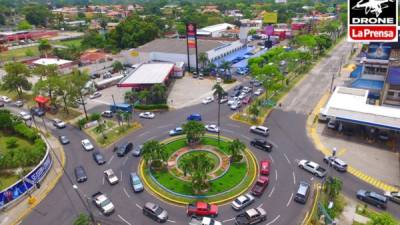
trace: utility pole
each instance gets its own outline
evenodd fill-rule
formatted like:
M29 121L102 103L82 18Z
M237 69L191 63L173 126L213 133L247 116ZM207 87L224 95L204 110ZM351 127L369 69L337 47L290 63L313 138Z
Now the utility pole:
M79 89L79 92L80 96L84 111L86 120L88 120L88 117L86 108L85 104L86 104L83 97L81 89Z
M114 109L117 113L117 111L116 105L113 93L112 96L111 94L113 102L114 108ZM117 114L118 125L121 126L120 116L118 115Z

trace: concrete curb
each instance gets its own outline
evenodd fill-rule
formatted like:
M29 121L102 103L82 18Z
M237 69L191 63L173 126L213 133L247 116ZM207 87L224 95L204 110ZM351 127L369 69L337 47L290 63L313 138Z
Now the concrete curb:
M330 96L330 92L326 92L322 97L313 110L311 114L307 117L306 127L307 133L316 148L325 155L331 155L331 150L322 143L316 130L317 123L313 120L318 116L320 108L324 106L328 100ZM375 187L384 191L400 191L395 187L387 184L383 182L378 179L368 175L353 167L350 164L347 171L354 176L363 181Z

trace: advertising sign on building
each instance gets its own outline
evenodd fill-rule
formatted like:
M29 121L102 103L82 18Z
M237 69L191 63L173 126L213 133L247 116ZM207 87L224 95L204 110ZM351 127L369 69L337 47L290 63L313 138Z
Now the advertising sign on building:
M371 59L388 60L390 56L391 48L390 46L386 46L382 43L377 44L373 43L375 44L370 44L368 48L367 58Z
M188 23L187 25L186 23L187 40L187 44L189 48L196 48L196 41L197 29L196 24L190 23Z
M348 40L354 42L363 42L367 41L380 42L396 42L398 39L397 27L398 13L397 0L348 0Z
M263 23L266 24L275 24L277 23L277 19L278 17L277 12L265 12L264 14Z

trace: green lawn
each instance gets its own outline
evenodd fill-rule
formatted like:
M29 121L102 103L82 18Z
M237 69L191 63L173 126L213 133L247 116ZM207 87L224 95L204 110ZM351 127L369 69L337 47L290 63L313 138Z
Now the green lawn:
M78 47L82 46L81 45L82 39L73 39L71 40L65 40L53 42L55 43L53 44L66 46L70 45L74 45Z
M41 54L39 52L37 46L31 46L29 47L14 49L8 51L0 52L0 61L12 61L26 57L37 57ZM29 56L27 55L28 51L29 52L32 54Z
M9 176L0 176L1 180L0 178L0 191L8 187L18 181L19 177L15 175L11 175Z
M11 137L10 136L5 134L1 131L0 132L0 153L4 153L4 152L9 150L6 146L6 140ZM25 148L29 148L31 145L31 143L19 137L15 136L12 136L12 137L15 137L17 140L17 148L21 148L19 147Z

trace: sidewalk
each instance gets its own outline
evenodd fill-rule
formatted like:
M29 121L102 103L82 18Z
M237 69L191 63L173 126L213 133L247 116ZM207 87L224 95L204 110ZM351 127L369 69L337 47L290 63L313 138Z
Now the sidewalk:
M21 197L23 199L3 211L0 212L0 225L19 224L34 208L37 205L42 201L55 186L61 177L63 173L62 167L59 162L54 155L55 153L61 162L62 166L66 165L65 164L65 157L63 149L56 137L50 136L46 137L48 145L53 149L53 152L50 148L50 153L52 157L53 163L48 173L42 182L40 189L36 189L32 192L31 196L33 197L30 202L28 197ZM44 128L39 128L42 130Z
M307 121L307 127L309 135L318 149L326 155L331 155L334 147L338 149L337 156L349 164L348 172L362 180L380 189L389 191L400 189L400 166L399 153L393 145L388 143L384 144L378 142L372 143L360 137L351 137L341 134L335 130L328 129L325 123L319 123L317 119L319 111L326 103L330 97L329 93L325 93L313 110ZM350 69L344 68L342 71L342 76L335 79L335 85L342 86L349 80Z

